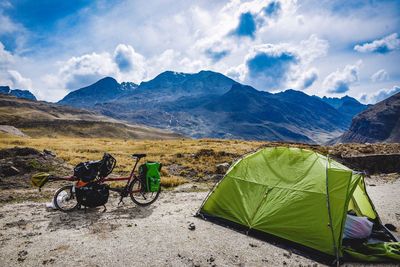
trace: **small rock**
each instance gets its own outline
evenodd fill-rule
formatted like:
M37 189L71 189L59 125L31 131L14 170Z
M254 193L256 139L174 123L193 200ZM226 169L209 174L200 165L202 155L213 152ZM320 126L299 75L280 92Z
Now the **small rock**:
M215 259L212 255L208 260L207 258L207 262L211 263L215 261Z
M18 252L18 256L17 260L20 262L24 261L25 260L28 253L26 250L21 250L23 251Z
M56 155L53 151L45 149L43 150L44 154L54 157L56 157Z
M282 262L283 265L287 265L287 262L285 261Z
M217 164L216 167L216 173L219 174L225 174L229 168L230 166L230 164L225 162L226 163Z
M188 229L192 231L194 231L196 228L195 224L193 222L189 224Z
M249 243L249 246L252 247L258 247L258 245L251 243Z
M290 258L292 254L290 250L289 252L284 252L283 255L284 256L287 258Z
M42 263L43 265L50 264L54 263L55 261L55 259L53 258L51 258L47 260L43 260Z

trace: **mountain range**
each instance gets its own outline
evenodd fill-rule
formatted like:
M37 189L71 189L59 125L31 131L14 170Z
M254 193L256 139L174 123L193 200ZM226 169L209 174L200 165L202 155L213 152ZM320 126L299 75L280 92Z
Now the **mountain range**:
M211 137L216 138L226 138L317 143L322 143L339 136L348 129L354 115L367 108L355 99L347 96L342 98L321 98L314 96L310 96L300 91L290 90L274 94L257 90L249 86L243 85L219 73L208 71L202 71L192 74L167 71L160 74L153 79L136 85L132 83L119 83L111 77L107 77L89 86L71 92L61 100L59 104L89 109L114 118L155 127L168 129L195 138Z

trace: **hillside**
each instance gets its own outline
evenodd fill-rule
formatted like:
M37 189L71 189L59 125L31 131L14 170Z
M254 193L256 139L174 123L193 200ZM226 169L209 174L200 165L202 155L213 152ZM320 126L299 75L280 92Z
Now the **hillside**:
M308 95L298 91L288 90L282 93L274 94L261 91L240 84L222 74L210 71L202 71L192 74L167 71L160 74L153 79L142 83L137 88L121 93L114 93L112 97L102 98L96 98L96 92L102 91L113 92L120 87L114 79L111 83L110 78L103 79L94 84L71 93L58 103L91 109L107 116L132 122L160 128L166 128L196 138L229 138L253 140L288 141L314 143L323 143L342 134L350 124L352 116L341 112L319 98ZM77 93L80 98L73 98Z
M370 107L366 110L355 117L353 120L349 130L343 134L339 141L348 143L351 142L358 142L362 143L367 142L371 143L380 142L400 142L400 93L398 93Z
M0 125L4 125L13 126L19 129L25 134L32 137L46 136L50 137L59 136L100 137L124 138L145 139L167 139L180 137L178 135L167 131L144 126L127 124L123 122L100 115L92 112L40 101L32 101L5 95L0 95Z

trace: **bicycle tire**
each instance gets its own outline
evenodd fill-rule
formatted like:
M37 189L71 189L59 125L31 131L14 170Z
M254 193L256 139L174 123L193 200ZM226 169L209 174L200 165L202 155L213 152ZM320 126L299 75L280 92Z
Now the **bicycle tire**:
M129 194L132 201L136 204L140 206L146 206L150 205L155 202L158 198L160 194L161 190L161 184L158 191L156 192L142 192L142 194L155 193L154 198L148 202L144 203L141 202L137 200L133 194L132 189L134 185L136 182L140 183L141 187L143 186L141 182L138 178L135 178L131 183L129 186Z
M57 190L54 196L53 201L54 204L57 209L63 212L69 212L76 209L77 208L79 204L77 200L75 205L71 208L66 209L59 206L58 200L59 194L65 190L67 190L69 189L75 197L76 200L76 194L73 192L72 191L73 186L71 185L67 185L62 187Z

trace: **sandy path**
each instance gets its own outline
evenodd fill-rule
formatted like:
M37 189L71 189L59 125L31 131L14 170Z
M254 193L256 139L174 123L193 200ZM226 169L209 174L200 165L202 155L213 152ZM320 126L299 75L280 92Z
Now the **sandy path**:
M92 209L85 215L82 210L70 213L50 212L45 210L43 203L28 202L16 204L7 204L0 207L0 266L36 266L45 265L68 266L223 266L308 266L322 265L311 260L292 253L286 250L217 225L192 217L207 193L181 193L169 192L163 194L157 202L148 208L138 208L127 200L125 205L118 207L116 198L110 199L107 212L102 213L100 209ZM391 223L400 228L400 200L399 196L400 180L392 184L385 184L367 188L383 220ZM188 226L192 221L197 228L193 231L188 230Z

